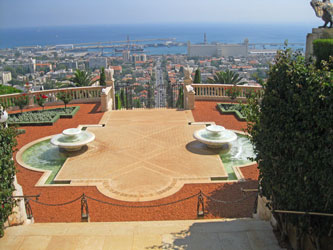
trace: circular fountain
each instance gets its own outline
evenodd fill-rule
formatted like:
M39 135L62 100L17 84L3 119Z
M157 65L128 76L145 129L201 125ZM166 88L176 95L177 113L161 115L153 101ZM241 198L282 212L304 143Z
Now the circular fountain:
M76 151L80 150L83 146L91 142L95 139L95 135L93 133L86 131L82 131L81 129L75 128L70 128L63 131L62 134L59 134L55 136L51 139L51 144L52 144L66 150L67 151Z
M193 137L202 143L206 144L209 148L230 148L230 143L236 140L237 140L237 134L233 132L224 128L223 126L216 125L213 125L209 126L204 129L198 130L194 132Z

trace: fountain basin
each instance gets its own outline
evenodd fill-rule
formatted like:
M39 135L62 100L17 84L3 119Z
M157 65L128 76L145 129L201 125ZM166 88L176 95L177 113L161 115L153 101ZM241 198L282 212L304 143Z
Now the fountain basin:
M194 138L202 143L207 145L210 148L230 148L230 143L236 140L237 140L237 134L232 131L228 130L221 126L216 125L212 125L200 130L195 131L193 135Z
M95 135L92 133L88 131L83 131L79 129L75 128L71 128L63 131L62 134L59 134L53 137L50 141L52 145L58 146L58 147L66 150L67 151L77 151L81 149L82 147L91 142L95 139Z

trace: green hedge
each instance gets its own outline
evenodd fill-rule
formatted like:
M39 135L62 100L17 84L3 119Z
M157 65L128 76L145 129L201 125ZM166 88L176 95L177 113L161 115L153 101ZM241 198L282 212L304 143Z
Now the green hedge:
M217 108L220 113L223 114L234 114L239 121L246 121L246 119L245 115L242 114L242 106L238 104L223 104L219 103L221 104L217 104Z
M333 157L332 151L333 131L333 72L329 70L318 70L314 65L307 62L302 56L288 49L278 52L274 62L270 67L262 101L250 102L249 106L252 107L252 116L248 126L257 157L255 159L258 163L260 184L262 193L270 200L269 205L272 210L281 210L329 213L333 213L333 171L332 167ZM297 228L296 235L298 245L297 249L304 249L300 246L305 236L311 237L311 242L320 244L321 239L331 236L333 221L333 217L273 213L278 223L282 238L287 235L289 222ZM316 249L333 249L325 248L323 244L321 248L317 245Z
M77 113L80 108L79 106L74 106L76 107L69 107L65 109L63 108L49 109L42 111L43 110L32 111L14 114L9 114L8 124L13 125L39 126L47 125L51 125L55 122L60 118L72 118Z
M322 60L327 61L329 61L329 57L332 56L333 56L333 39L318 39L313 42L313 47L314 55L317 59L317 67L321 65L320 64Z

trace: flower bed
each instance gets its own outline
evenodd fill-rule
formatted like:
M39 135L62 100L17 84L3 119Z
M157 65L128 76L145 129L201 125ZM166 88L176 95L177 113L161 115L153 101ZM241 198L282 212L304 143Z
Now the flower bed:
M220 113L227 114L234 114L239 121L246 121L246 117L244 112L242 109L242 105L238 104L225 104L219 103L221 104L217 104L217 109L218 109Z
M47 125L51 125L55 122L60 118L71 118L77 113L80 108L79 106L73 106L75 107L61 108L49 109L42 111L41 110L25 112L22 113L12 114L9 115L8 124L19 125L28 125L32 126Z

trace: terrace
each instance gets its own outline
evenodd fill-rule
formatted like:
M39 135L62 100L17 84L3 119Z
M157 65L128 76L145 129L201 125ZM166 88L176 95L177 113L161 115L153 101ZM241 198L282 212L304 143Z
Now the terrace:
M194 101L195 109L180 111L165 109L112 110L112 99L103 104L103 93L100 87L89 87L63 90L59 91L74 91L74 104L68 106L80 105L80 109L72 119L60 119L52 125L40 126L24 126L25 133L18 137L19 153L15 156L18 171L17 175L18 183L23 187L24 195L33 195L40 194L39 202L47 204L60 204L74 199L84 194L103 202L115 204L115 206L95 201L89 201L89 221L158 220L197 219L197 199L186 199L201 191L213 198L228 201L234 201L244 198L240 188L257 188L258 171L255 163L237 168L238 180L227 180L227 174L217 153L212 153L201 145L198 149L192 135L195 130L203 128L203 124L189 126L189 122L214 122L229 129L241 131L246 127L246 123L238 121L233 115L220 114L216 107L216 101ZM48 173L23 164L20 157L21 152L37 140L43 140L48 137L62 132L65 128L85 126L96 134L96 141L90 144L84 153L69 158L54 179L54 184L44 184ZM80 222L79 202L74 202L65 206L49 207L45 211L45 206L39 203L30 202L35 222ZM205 218L234 218L251 216L255 197L252 196L240 202L221 205L208 199L205 200ZM44 94L48 95L47 109L55 107L60 103L56 98L58 90L28 93L33 107L36 95ZM13 99L19 96L14 94L2 97L8 103L14 103ZM89 127L89 125L106 124L105 127ZM175 204L159 207L170 202ZM26 110L36 110L36 108L29 108ZM126 205L120 208L116 205ZM102 112L103 107L108 111Z

